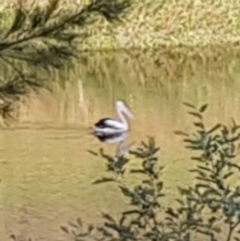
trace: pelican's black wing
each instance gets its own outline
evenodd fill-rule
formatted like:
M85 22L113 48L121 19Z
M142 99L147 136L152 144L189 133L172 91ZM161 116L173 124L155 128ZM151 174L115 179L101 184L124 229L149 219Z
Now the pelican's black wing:
M110 118L104 118L100 120L96 123L95 122L95 127L102 128L110 128L118 130L122 128L123 127L118 125L122 125L122 124L115 120Z
M96 127L102 128L106 126L105 122L106 123L108 120L112 120L109 118L104 118L98 121L98 122L94 124Z

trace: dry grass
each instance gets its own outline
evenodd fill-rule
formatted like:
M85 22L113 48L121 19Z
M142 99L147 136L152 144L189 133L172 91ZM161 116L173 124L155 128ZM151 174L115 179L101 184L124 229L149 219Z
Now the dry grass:
M133 6L122 23L110 24L102 19L95 23L95 27L90 26L86 29L90 35L83 47L85 49L101 49L105 48L109 49L130 48L149 48L163 46L188 46L192 46L223 45L221 46L232 45L238 45L240 42L240 1L236 0L154 0L133 0ZM71 6L88 3L88 0L63 0L64 4L73 5ZM50 0L38 1L42 4Z
M107 47L116 48L143 48L165 46L198 46L215 45L238 44L240 40L240 1L234 0L184 0L180 1L174 0L134 0L134 4L133 8L125 19L123 24L115 26L99 21L98 28L93 29L89 28L92 38L88 39L88 44L97 48Z

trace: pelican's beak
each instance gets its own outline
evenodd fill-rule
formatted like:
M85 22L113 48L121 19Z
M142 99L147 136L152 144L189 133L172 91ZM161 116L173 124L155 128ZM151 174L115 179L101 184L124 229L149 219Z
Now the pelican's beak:
M128 108L124 106L124 111L129 118L134 119L135 119L134 115L132 114Z

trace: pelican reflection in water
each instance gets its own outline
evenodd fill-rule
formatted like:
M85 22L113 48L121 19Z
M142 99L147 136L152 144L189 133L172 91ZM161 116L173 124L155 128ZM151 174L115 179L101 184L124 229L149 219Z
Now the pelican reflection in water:
M106 135L98 136L96 135L97 138L102 142L113 144L114 143L118 143L115 156L116 155L118 157L124 156L128 151L133 144L134 143L126 144L126 141L128 136L128 132L121 132L123 133L118 133Z
M129 126L124 114L128 116L129 118L134 119L134 117L133 115L125 105L122 101L116 101L116 111L119 117L119 120L117 120L110 118L104 118L100 120L96 123L95 124L93 128L94 134L97 136L102 136L112 134L120 133L125 132L129 130Z
M133 115L128 109L122 101L116 101L116 111L119 117L119 120L117 120L109 118L104 118L100 120L94 125L93 130L94 135L101 141L103 142L110 143L119 143L117 147L116 154L116 156L121 157L119 156L124 156L125 154L133 143L129 144L130 145L125 145L127 137L128 137L129 126L124 114L133 119L134 117Z

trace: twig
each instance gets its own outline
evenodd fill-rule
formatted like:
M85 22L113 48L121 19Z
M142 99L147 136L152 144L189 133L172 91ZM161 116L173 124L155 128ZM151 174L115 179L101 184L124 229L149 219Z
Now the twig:
M239 221L237 222L233 225L229 224L229 231L226 241L230 241L234 230L240 223Z

